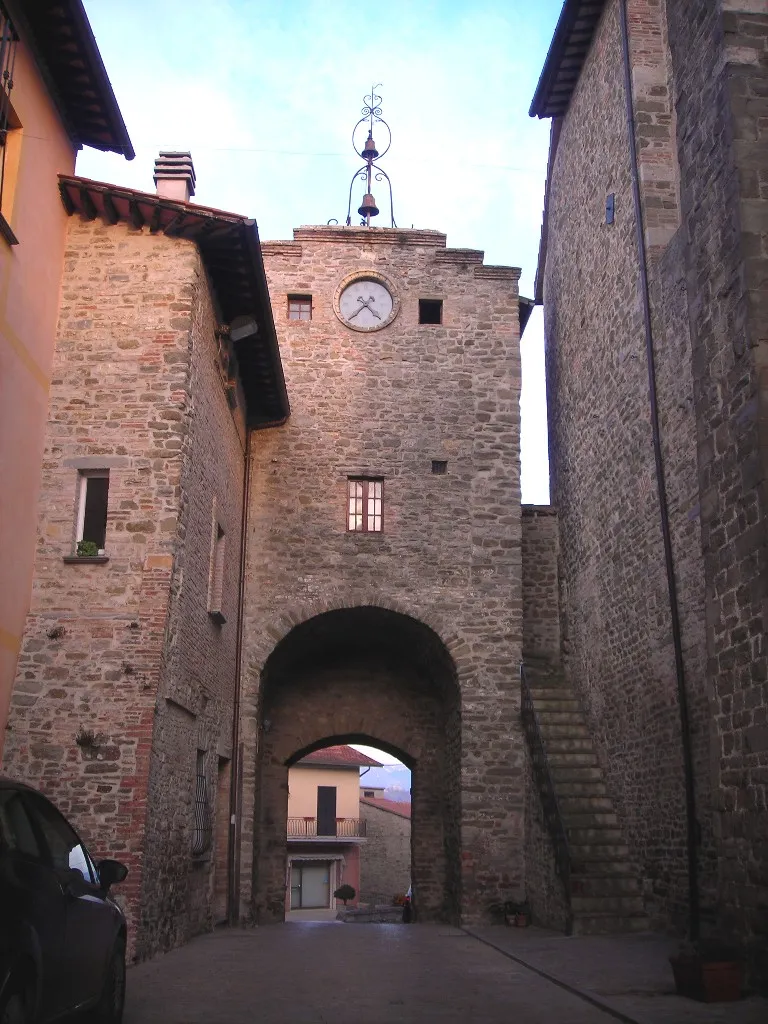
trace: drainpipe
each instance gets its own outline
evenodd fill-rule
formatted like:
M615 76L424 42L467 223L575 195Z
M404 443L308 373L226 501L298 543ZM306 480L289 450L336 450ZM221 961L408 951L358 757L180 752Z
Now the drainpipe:
M239 850L238 837L240 814L241 769L242 752L240 748L240 716L241 668L243 641L245 574L247 547L247 516L250 486L250 469L252 428L246 426L241 513L241 538L239 558L239 584L236 653L236 667L232 735L232 770L230 784L230 811L228 861L228 922L231 928L239 924Z
M640 287L644 321L651 420L658 495L676 672L681 731L686 809L688 876L689 889L689 914L688 937L692 943L699 938L700 926L697 856L698 826L696 818L694 774L680 622L660 433L647 260L639 179L629 44L627 0L619 0L619 7L625 84L626 118L629 141L633 198L636 226L636 236L640 273Z

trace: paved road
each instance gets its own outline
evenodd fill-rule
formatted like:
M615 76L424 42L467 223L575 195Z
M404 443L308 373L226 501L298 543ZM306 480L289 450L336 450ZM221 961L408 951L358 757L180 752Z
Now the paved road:
M195 939L188 945L129 970L125 1024L388 1024L435 1022L451 1024L615 1024L615 1018L517 964L462 931L444 926L356 925L301 922L244 931L223 931Z

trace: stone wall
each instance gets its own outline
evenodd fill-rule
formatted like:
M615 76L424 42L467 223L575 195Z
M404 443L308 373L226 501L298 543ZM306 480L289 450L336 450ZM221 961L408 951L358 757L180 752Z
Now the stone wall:
M481 252L445 249L445 237L435 232L325 227L299 229L291 242L265 243L264 256L292 408L289 424L254 437L249 520L245 651L247 675L243 709L244 768L243 843L254 835L252 809L256 804L260 676L276 643L297 625L329 610L370 606L393 610L433 629L451 654L461 689L460 713L451 718L451 751L462 762L461 820L454 839L449 839L451 884L430 896L432 914L458 902L460 862L462 913L467 920L484 916L484 907L522 871L523 786L516 675L523 635L520 585L518 271L484 266ZM389 278L401 300L399 313L387 328L368 334L352 331L337 319L331 303L341 281L356 270L378 272ZM384 532L378 535L346 532L347 477L355 474L384 478ZM312 294L313 318L308 322L285 320L288 294ZM444 299L442 325L418 324L418 299ZM242 892L249 886L250 866L244 844ZM432 475L432 460L447 461L445 475ZM414 843L421 827L414 802Z
M208 768L215 789L218 756L228 757L233 684L242 456L224 394L213 384L215 341L206 281L195 245L182 240L71 218L69 230L44 459L33 602L25 631L2 770L42 788L72 820L97 856L116 856L129 866L129 877L115 892L127 910L132 951L144 956L207 925L210 862L193 864L190 849L197 746L209 752ZM74 553L79 470L109 469L106 562L62 561ZM210 554L212 489L221 495L222 517L233 537L225 594L230 620L221 628L208 622L205 602ZM178 836L177 848L168 849L166 835Z
M518 900L527 899L531 909L532 922L539 926L565 932L568 922L568 911L563 884L557 873L555 855L552 840L546 826L540 793L536 784L530 753L526 747L526 773L527 777L525 827L525 887L523 891L510 893L510 898Z
M552 507L523 505L522 513L523 656L534 655L550 657L559 662L561 653L558 582L558 523L556 510Z
M171 947L215 924L211 889L223 885L228 841L229 795L219 784L219 775L226 770L232 755L232 721L235 692L244 453L244 426L241 408L230 411L218 366L217 325L205 272L198 261L184 302L175 304L174 317L180 324L186 320L189 341L186 380L177 402L184 427L181 449L180 508L177 529L177 544L166 637L164 682L157 705L149 787L145 885L143 895L143 954ZM193 855L191 841L198 754L202 754L212 831L211 845L204 853ZM215 532L224 530L225 554L221 612L225 622L213 618L207 611Z
M553 495L560 519L560 565L565 667L585 709L609 791L646 881L647 910L657 923L685 926L687 897L684 789L676 678L648 396L648 366L641 306L617 1L607 5L560 132L550 183L548 242L544 287L547 377ZM661 245L674 216L674 161L664 147L669 140L668 124L655 124L645 111L638 121L643 152L652 139L658 142L657 177L647 157L643 188L672 203L652 221L650 278L654 306L655 358L661 415L662 443L691 713L704 862L711 862L712 824L709 791L708 702L703 680L703 583L700 565L699 498L696 465L696 424L692 406L691 345L679 269L680 232ZM661 109L668 105L663 27L644 4L630 4L633 55L643 54L635 75L654 81ZM606 196L615 196L615 222L606 223ZM705 902L713 899L714 877L704 876Z
M707 681L712 702L713 776L719 867L717 923L721 930L735 932L761 947L763 984L768 978L768 849L766 825L768 662L766 647L766 536L765 379L767 306L765 192L765 118L768 111L768 16L763 5L749 0L723 0L722 4L670 2L668 8L670 46L675 66L682 211L688 243L685 254L686 289L693 349L692 370L701 510L701 547L705 582Z
M361 872L360 901L371 905L392 903L395 896L405 894L411 882L411 820L407 815L360 800L360 816L366 823L366 841L361 850Z
M764 354L765 293L760 170L765 164L758 135L765 111L766 15L750 0L668 0L665 6L630 0L630 33L641 185L647 245L662 447L681 628L701 841L698 850L703 926L754 937L766 933L764 903L768 874L764 850L766 657L765 646L765 466L761 459L759 382ZM648 909L657 922L686 927L687 889L680 725L648 406L648 380L624 108L618 2L608 3L561 129L552 171L544 290L553 496L560 514L564 645L567 669L585 704L609 788L645 874ZM605 195L616 196L616 222L604 223Z

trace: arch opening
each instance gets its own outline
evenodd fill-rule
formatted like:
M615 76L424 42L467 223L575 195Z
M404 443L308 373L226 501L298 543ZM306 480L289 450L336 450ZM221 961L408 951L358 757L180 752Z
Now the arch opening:
M325 612L295 626L273 649L261 674L254 841L254 919L260 923L284 920L289 881L286 865L286 834L288 815L288 773L301 759L330 745L362 743L388 752L411 769L411 875L420 920L458 921L460 901L460 795L461 709L456 669L446 645L430 627L404 614L370 606Z

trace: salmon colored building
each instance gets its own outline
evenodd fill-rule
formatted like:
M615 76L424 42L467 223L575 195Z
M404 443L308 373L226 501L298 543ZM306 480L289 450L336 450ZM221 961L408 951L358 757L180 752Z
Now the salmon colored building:
M0 708L0 753L4 740L9 703L31 590L43 448L68 218L59 193L58 174L73 174L77 151L84 145L133 157L134 152L81 0L3 0L0 4L0 473Z
M350 884L357 893L349 905L357 905L361 885L360 870L360 847L365 841L365 823L360 814L360 767L381 767L380 763L347 745L328 747L308 754L289 769L288 783L287 860L286 910L334 909L338 902L332 893L343 884Z

